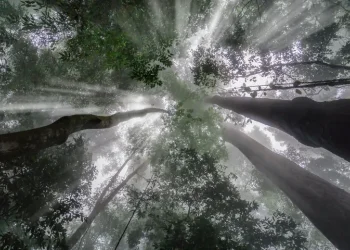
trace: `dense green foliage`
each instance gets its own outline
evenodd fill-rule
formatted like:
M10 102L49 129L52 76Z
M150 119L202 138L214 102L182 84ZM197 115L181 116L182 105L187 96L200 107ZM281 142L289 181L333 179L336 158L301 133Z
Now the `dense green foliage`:
M153 245L157 249L265 249L271 247L286 247L290 249L304 249L305 238L297 228L297 224L283 213L277 212L270 218L260 219L254 215L258 208L258 203L242 200L237 189L234 185L235 175L225 175L225 167L220 165L217 160L208 154L198 154L195 150L178 146L171 142L168 146L170 152L163 158L159 158L159 163L155 166L156 172L153 178L151 187L144 195L142 204L137 213L139 220L145 220L142 232L138 237L146 239L146 244ZM141 197L135 190L130 196L133 204ZM135 235L136 231L130 231L131 235ZM130 243L135 245L134 241ZM135 236L131 238L135 240Z
M1 165L1 173L0 180L2 184L1 195L1 207L0 212L2 220L2 231L0 244L3 249L10 247L9 249L19 249L19 245L36 246L46 248L65 248L66 232L65 225L73 220L78 218L84 221L84 215L81 210L83 202L87 199L90 194L92 181L95 177L96 171L95 166L91 164L91 156L86 151L82 138L79 138L61 147L54 149L49 149L38 155L25 156ZM18 242L14 245L12 241ZM68 159L66 155L71 155ZM14 238L9 241L9 237Z

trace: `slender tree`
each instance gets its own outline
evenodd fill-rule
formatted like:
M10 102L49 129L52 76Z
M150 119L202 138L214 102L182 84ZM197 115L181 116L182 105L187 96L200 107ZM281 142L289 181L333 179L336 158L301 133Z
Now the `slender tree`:
M150 188L145 191L130 189L130 196L129 203L134 207L139 204L135 218L128 231L128 238L129 247L133 249L141 243L145 249L231 249L249 249L253 250L274 248L299 249L304 249L305 239L298 226L291 218L280 212L275 212L271 218L256 218L253 214L258 208L258 203L242 199L234 183L235 175L226 175L224 166L220 164L213 151L201 154L197 150L183 147L183 141L173 141L169 143L164 143L163 147L168 148L166 156L157 158L157 162L152 167L154 176Z
M112 178L105 188L102 192L95 205L89 215L86 219L77 229L71 236L67 241L67 245L71 248L76 244L86 231L91 225L94 220L106 207L111 201L119 192L123 188L124 188L130 179L136 175L138 171L145 167L149 161L146 161L141 164L122 181L118 186L111 190L111 191L106 197L106 194L111 187L117 177L127 164L131 157L129 157Z
M350 194L302 168L288 159L273 152L241 132L233 128L231 124L224 124L223 136L224 140L235 146L251 161L253 165L286 194L291 200L332 243L341 250L350 249L350 244L348 237L350 234Z
M92 154L88 151L83 139L79 137L55 148L51 148L34 154L21 156L6 163L0 163L0 181L1 185L0 194L0 249L28 249L17 245L22 243L35 249L66 249L67 225L77 219L84 219L83 209L85 200L91 195L91 185L97 174L96 167L92 161ZM6 170L6 164L11 165L11 170Z
M233 97L227 97L215 96L207 100L211 103L216 104L224 108L229 109L252 119L281 130L296 138L300 142L308 146L315 147L322 147L350 162L350 147L347 145L350 140L350 134L348 130L350 123L350 100L345 99L326 102L317 102L305 97L299 97L292 100L279 100L263 98Z
M157 108L146 108L146 109L123 112L119 112L109 116L83 115L64 116L53 123L46 126L30 130L0 135L0 160L6 160L13 157L27 153L35 152L43 149L62 144L67 140L70 135L76 132L88 129L103 129L112 127L117 125L120 123L133 118L143 116L149 113L158 112L166 112L165 110Z

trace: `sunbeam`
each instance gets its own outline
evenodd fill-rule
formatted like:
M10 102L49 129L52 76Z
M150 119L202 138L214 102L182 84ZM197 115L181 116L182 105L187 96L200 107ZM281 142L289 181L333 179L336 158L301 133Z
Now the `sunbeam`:
M350 250L348 236L350 232L350 151L348 146L350 121L350 22L350 4L344 0L88 0L35 1L30 0L0 0L0 249L60 249L77 250L100 249L203 249Z

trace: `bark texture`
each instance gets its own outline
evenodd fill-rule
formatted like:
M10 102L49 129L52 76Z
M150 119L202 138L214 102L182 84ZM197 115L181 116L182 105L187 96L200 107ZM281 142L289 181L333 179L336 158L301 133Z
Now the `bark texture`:
M116 178L114 175L103 191L99 197L93 209L87 218L77 229L71 236L67 241L67 244L70 250L77 244L86 231L91 225L94 220L107 206L112 199L118 194L121 189L125 187L128 181L137 174L137 172L147 165L148 161L141 164L131 173L116 187L106 196L107 191L112 185ZM117 174L119 175L122 169L126 166L127 160L118 171Z
M236 130L229 124L225 124L223 134L224 140L235 146L250 160L252 164L287 195L290 199L331 242L340 250L346 250L350 249L350 194L302 168L288 159L273 152L243 133Z
M146 108L148 109L137 110L125 112L121 112L108 116L84 115L86 114L67 116L61 118L49 125L42 127L25 131L5 134L0 134L0 161L7 160L20 155L34 152L57 145L63 144L68 138L72 134L76 132L88 129L103 129L112 127L132 118L144 116L149 113L158 112L166 112L165 110L156 108Z
M322 147L350 162L350 99L346 99L326 102L317 102L305 97L301 97L290 100L279 100L263 98L231 97L226 97L214 96L207 101L209 102L231 110L250 118L283 131L294 137L300 142L308 146L315 147Z

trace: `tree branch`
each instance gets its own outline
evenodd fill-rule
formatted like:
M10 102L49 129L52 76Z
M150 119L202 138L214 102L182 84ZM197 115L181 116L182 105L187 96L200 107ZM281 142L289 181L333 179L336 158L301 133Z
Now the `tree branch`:
M135 154L138 148L135 148L131 154L125 161L123 164L113 176L112 176L107 185L103 190L98 199L96 203L98 204L102 202L103 200L103 199L110 188L114 183L117 178L121 172L125 167L127 164L132 158Z
M166 110L157 108L148 108L140 110L136 110L125 112L119 112L110 116L100 116L85 114L81 114L69 116L64 116L53 123L46 126L30 130L0 135L0 161L4 161L20 155L31 153L57 145L63 144L71 134L80 131L90 129L106 129L117 125L120 123L136 117L141 117L149 113L159 112L166 113L168 112Z
M276 67L292 66L309 65L319 65L327 67L334 69L343 70L350 70L350 66L334 64L327 63L320 60L316 60L314 61L296 62L286 63L274 64L269 66L262 69L257 70L243 75L239 75L239 77L248 77L265 72L271 70Z

